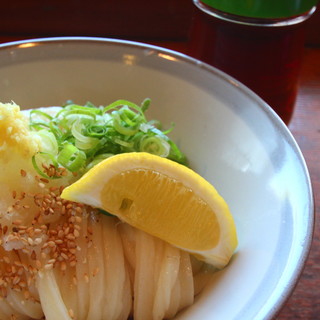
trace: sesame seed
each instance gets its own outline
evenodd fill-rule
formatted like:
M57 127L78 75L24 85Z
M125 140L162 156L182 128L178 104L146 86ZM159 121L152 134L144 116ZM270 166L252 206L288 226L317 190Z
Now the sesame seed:
M70 261L69 265L70 263L70 267L75 267L77 262L75 261L77 260L74 260Z
M71 309L68 310L69 315L73 320L74 317L74 311Z
M74 224L76 220L75 217L76 216L72 216L68 219L69 223Z
M68 255L62 252L61 255L65 260L68 260L69 259Z
M25 192L21 192L19 199L19 200L23 200L25 198L26 194Z
M63 230L59 230L57 235L59 239L60 238L63 238L64 236L64 231Z
M55 247L56 245L54 241L50 241L47 243L49 247Z
M22 266L22 263L20 261L16 260L15 262L14 260L14 265L18 266L18 267Z
M96 268L93 273L93 277L95 277L99 272L99 268Z
M38 234L37 235L42 233L42 230L38 228L34 229L34 234Z
M24 296L27 301L30 297L30 292L27 290L24 291Z
M14 284L12 285L15 285L19 283L20 281L20 277L19 276L15 276L13 279L12 283Z
M41 256L43 260L44 258L44 261L47 257L47 254L45 252L41 252Z
M36 253L33 249L31 256L31 259L34 260L36 260L37 256L36 257Z
M60 269L61 271L65 271L67 267L66 263L63 261L60 263Z
M3 259L5 262L5 263L10 264L10 259L6 256L4 256Z
M66 239L70 240L74 240L77 238L71 233L69 233L66 237Z
M22 177L26 177L26 171L22 169L21 168L20 173Z
M82 213L83 209L81 207L77 206L76 209L75 209L77 213Z
M53 264L49 263L48 263L43 267L47 270L51 270L53 268Z
M34 240L34 244L37 245L41 244L43 240L41 239L43 238L37 238Z

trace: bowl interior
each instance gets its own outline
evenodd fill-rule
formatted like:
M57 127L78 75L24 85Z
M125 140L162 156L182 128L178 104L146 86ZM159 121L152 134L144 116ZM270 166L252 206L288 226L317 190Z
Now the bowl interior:
M152 101L148 116L161 120L166 127L175 122L175 128L171 136L188 156L192 168L212 183L226 200L235 218L239 239L238 249L230 265L225 269L216 273L213 280L197 298L195 304L178 315L177 319L262 319L271 318L285 300L293 287L301 270L310 245L313 220L313 206L309 176L301 154L294 140L282 122L262 100L241 84L224 74L204 64L177 53L155 47L129 42L101 39L76 39L66 38L29 41L5 45L0 48L0 94L2 102L14 101L24 109L63 104L68 98L78 103L89 102L106 105L118 99L126 99L139 103L148 96Z

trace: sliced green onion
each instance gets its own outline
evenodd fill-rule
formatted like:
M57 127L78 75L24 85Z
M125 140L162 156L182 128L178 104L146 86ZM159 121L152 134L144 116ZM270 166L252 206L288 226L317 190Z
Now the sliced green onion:
M139 129L136 127L131 127L125 126L122 122L122 118L121 120L120 115L118 112L114 112L112 113L113 119L113 123L115 130L122 134L126 136L130 136L135 134Z
M43 152L50 153L53 155L59 154L58 153L58 143L56 138L54 134L50 131L42 129L43 130L38 131L37 134L41 139L42 144L42 148Z
M141 108L142 112L145 112L149 107L151 103L151 99L149 98L145 98L147 99L144 99L141 105Z
M50 115L42 111L37 109L34 109L30 111L29 117L29 121L32 122L32 115L36 115L38 118L40 115L40 118L44 118L50 121L53 117Z
M105 113L113 109L115 109L120 106L127 106L135 110L142 116L144 121L146 122L146 118L145 117L144 112L141 107L140 107L134 103L131 102L126 100L118 100L105 107L103 111Z
M85 127L78 119L77 121L73 123L71 130L72 135L76 138L75 143L76 147L83 150L87 150L94 147L99 143L99 139L91 137L86 136L82 134L82 130L83 131Z
M141 141L140 146L140 151L142 152L146 152L161 156L162 157L167 157L169 154L170 150L170 146L167 141L166 141L162 138L158 136L153 136L145 138Z
M63 148L60 152L57 159L59 163L67 169L72 172L75 172L83 168L86 162L86 157L85 153L74 146L70 144L65 144Z
M38 173L44 176L43 172L38 164L40 160L54 163L55 167L61 166L72 172L78 172L83 173L110 155L126 152L136 152L143 151L166 157L183 164L187 164L186 158L174 142L167 136L174 128L173 123L168 130L162 131L160 122L156 120L147 121L145 114L150 105L150 99L145 99L139 106L132 102L125 100L118 100L104 107L96 107L89 102L82 106L71 102L66 103L53 117L43 111L35 110L30 113L30 129L37 132L42 141L42 151L50 156L38 155L33 158L33 164Z
M186 156L184 155L173 141L169 139L168 142L170 146L170 152L168 156L168 158L181 164L185 165L189 164L188 163Z
M107 134L107 127L103 125L91 125L86 128L88 136L93 137L102 137Z
M112 216L115 216L110 213L102 209L99 209L99 212L107 216L114 217Z
M132 148L134 145L134 143L133 142L129 142L122 140L118 138L116 138L115 137L114 142L124 147L128 148Z
M61 178L56 176L50 177L43 172L40 168L37 163L37 156L41 156L42 158L42 163L44 162L43 158L48 158L57 169L58 165L58 164L54 156L53 157L50 153L42 152L38 152L38 153L32 156L32 163L37 173L41 176L48 179L54 179ZM45 162L47 162L46 160Z

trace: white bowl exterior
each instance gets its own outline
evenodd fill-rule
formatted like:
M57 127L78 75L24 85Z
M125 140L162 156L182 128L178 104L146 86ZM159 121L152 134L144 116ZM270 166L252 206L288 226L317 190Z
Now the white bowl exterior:
M297 280L310 246L313 222L313 208L312 193L307 169L296 143L283 123L265 103L245 87L226 75L206 65L182 55L155 47L126 42L96 39L53 39L45 41L22 42L0 48L0 94L2 102L14 101L25 109L45 106L60 105L70 98L78 103L91 102L104 105L121 98L139 103L146 97L151 97L152 103L148 117L159 119L169 127L172 120L176 124L172 136L191 161L191 167L211 182L228 202L236 222L239 239L239 246L230 266L214 275L214 279L197 299L194 305L178 315L176 319L270 319L285 300Z

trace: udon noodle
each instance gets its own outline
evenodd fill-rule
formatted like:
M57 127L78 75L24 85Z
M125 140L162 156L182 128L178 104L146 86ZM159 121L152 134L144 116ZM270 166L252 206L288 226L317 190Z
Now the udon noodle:
M102 214L96 209L80 204L67 201L60 198L63 187L70 183L63 170L57 173L63 178L50 181L37 175L30 164L21 160L20 150L14 147L9 147L6 152L0 151L2 169L0 176L1 189L0 220L0 320L12 319L83 320L118 320L132 318L136 320L169 319L194 302L194 298L202 289L205 277L210 275L206 265L180 250L163 241L127 225L114 217ZM52 165L45 168L46 171L55 170Z

